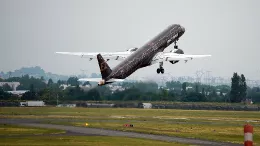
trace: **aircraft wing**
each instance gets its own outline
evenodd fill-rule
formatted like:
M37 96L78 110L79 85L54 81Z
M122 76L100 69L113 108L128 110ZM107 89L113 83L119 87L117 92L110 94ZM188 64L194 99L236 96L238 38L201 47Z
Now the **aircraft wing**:
M183 60L187 61L188 60L192 60L194 58L198 58L211 57L211 55L188 55L184 54L168 53L163 53L163 57L165 61L170 61Z
M129 54L130 56L130 52L90 52L92 53L84 52L56 52L57 54L70 55L78 56L82 58L86 58L90 59L91 62L92 59L96 59L97 54L102 54L103 58L107 60L124 60Z

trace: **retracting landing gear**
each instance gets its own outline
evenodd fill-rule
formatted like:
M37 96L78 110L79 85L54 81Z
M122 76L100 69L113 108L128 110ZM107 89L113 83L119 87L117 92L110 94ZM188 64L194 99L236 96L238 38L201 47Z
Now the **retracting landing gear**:
M160 73L164 74L163 62L159 62L159 68L157 70L158 75Z

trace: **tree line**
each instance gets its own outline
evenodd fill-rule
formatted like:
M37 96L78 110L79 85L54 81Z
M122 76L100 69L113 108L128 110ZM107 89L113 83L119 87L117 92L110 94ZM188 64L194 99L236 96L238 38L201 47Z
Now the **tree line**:
M17 99L24 100L41 100L49 102L56 102L56 100L63 101L83 101L88 100L99 101L103 100L124 101L171 101L194 102L240 102L248 98L253 99L254 102L260 102L260 91L259 87L251 88L247 86L245 76L242 74L240 77L236 72L231 79L231 86L224 85L216 86L212 86L199 83L192 83L186 82L182 83L178 81L167 81L165 87L159 87L157 83L153 82L125 82L116 84L125 90L120 90L120 89L113 91L107 86L97 86L93 85L88 88L81 88L81 86L87 85L91 85L89 82L79 83L77 77L70 77L67 81L59 80L55 83L50 78L47 82L42 78L38 78L30 77L27 75L20 77L13 77L1 81L12 82L20 82L21 85L17 87L17 90L29 90L21 98L15 97L5 91L11 90L10 89L7 84L0 88L0 100L13 100ZM61 87L62 84L71 85L65 89Z

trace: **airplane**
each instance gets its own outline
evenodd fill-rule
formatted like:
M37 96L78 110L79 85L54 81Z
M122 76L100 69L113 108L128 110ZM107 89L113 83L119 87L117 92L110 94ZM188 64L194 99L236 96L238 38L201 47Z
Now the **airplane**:
M176 45L179 38L183 35L185 31L184 27L178 24L172 24L148 42L139 48L133 48L129 49L125 52L116 52L112 53L112 52L91 53L77 52L55 52L61 54L81 56L83 58L90 58L91 61L96 56L99 65L102 78L82 78L77 81L85 81L98 82L99 87L100 86L108 84L115 82L122 82L126 78L137 70L141 68L149 66L154 64L159 63L159 67L155 72L164 74L163 62L169 62L173 64L177 63L181 60L187 61L196 58L210 57L212 55L185 55L183 50L179 49L177 45ZM117 65L112 70L106 62L111 59L120 60L121 62ZM174 51L167 52L163 52L170 44L175 43Z

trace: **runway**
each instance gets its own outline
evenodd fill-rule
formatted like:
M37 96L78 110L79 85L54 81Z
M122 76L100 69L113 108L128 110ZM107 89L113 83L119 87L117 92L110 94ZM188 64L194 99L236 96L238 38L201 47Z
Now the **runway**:
M98 128L79 127L73 126L58 125L50 124L41 124L39 120L23 119L1 119L0 122L2 124L9 124L27 126L43 128L47 128L58 129L67 131L66 133L70 135L84 135L88 136L92 135L107 136L116 136L120 137L120 136L124 137L139 138L156 140L163 141L172 142L185 143L194 145L211 146L242 146L242 144L235 144L231 143L217 142L213 141L196 139L188 138L183 138L171 136L158 135L150 134L146 134L134 132L126 132L122 131L110 130Z

